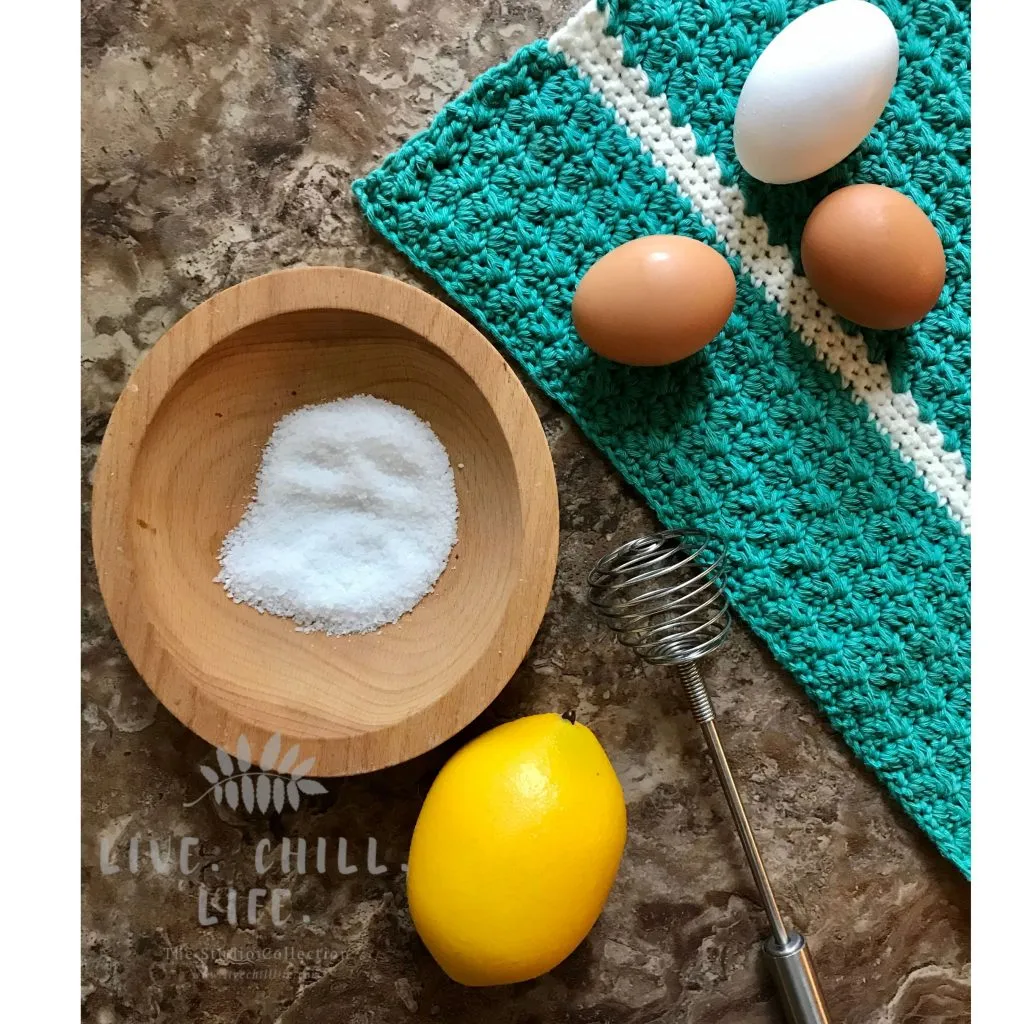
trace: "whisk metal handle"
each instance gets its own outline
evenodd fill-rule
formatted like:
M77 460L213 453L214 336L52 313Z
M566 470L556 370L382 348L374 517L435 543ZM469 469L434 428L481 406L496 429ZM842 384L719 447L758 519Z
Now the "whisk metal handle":
M808 947L803 936L787 928L779 908L716 727L714 709L698 671L693 664L684 664L678 669L692 712L700 727L733 818L750 870L764 906L772 934L762 945L766 962L774 980L788 1020L791 1024L829 1024L828 1014Z
M788 943L790 936L781 914L768 876L721 743L714 721L700 723L702 731L734 821L752 875L766 912L774 941L782 948Z
M701 730L735 824L749 867L762 900L775 943L780 947L785 947L789 939L789 934L776 901L773 890L716 727L714 709L697 668L692 664L684 664L677 669L693 715Z
M766 939L762 945L765 961L772 975L788 1021L792 1024L826 1024L830 1021L809 949L803 936L791 931L789 944L785 947L777 947L772 938Z

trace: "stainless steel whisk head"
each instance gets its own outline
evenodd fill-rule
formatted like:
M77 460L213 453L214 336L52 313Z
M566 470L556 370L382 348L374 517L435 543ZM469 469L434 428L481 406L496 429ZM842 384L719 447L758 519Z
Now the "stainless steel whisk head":
M649 664L682 664L698 660L724 643L733 620L723 591L726 564L722 555L714 555L707 536L693 531L671 530L628 542L601 559L589 575L589 601L601 619L615 632L619 640Z
M763 903L772 935L762 944L767 963L776 982L787 1017L794 1024L828 1024L828 1014L806 942L801 934L788 928L784 922L718 734L713 707L695 662L723 644L731 627L731 616L724 592L725 565L723 555L715 553L707 536L696 531L670 530L628 542L602 558L590 573L588 599L597 614L615 633L620 641L650 665L675 665L694 716L701 729L735 823L746 858Z

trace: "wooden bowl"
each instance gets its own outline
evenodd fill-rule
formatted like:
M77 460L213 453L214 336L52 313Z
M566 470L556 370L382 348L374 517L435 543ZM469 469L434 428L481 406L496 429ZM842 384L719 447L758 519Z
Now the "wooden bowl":
M142 677L169 711L206 740L232 753L243 733L256 754L271 736L280 732L284 749L299 743L302 758L315 757L314 776L354 774L398 763L438 745L476 717L507 683L536 635L552 589L558 541L558 508L553 466L539 419L521 384L493 346L460 315L422 291L385 277L344 268L305 268L272 273L224 290L187 315L162 337L137 367L113 411L95 472L93 542L101 590L118 637ZM460 513L457 544L434 591L400 621L371 634L337 637L297 632L294 623L233 602L215 579L220 546L250 500L263 446L279 418L296 407L366 392L408 407L429 422L447 449L455 474Z

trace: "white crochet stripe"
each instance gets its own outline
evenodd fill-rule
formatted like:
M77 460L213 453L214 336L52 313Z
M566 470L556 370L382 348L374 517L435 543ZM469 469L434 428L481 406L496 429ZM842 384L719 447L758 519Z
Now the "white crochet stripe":
M911 394L895 392L886 366L870 362L863 337L845 332L836 317L797 271L787 246L769 245L767 223L759 216L747 215L741 190L721 182L721 169L714 155L700 156L691 126L673 126L666 96L649 94L647 76L640 67L625 67L622 41L616 36L606 34L607 17L592 0L548 40L549 51L561 54L655 162L712 227L728 253L739 257L744 272L760 287L829 369L838 375L901 457L915 468L916 475L966 533L970 533L970 483L962 453L946 451L942 433L936 425L922 422L920 410Z

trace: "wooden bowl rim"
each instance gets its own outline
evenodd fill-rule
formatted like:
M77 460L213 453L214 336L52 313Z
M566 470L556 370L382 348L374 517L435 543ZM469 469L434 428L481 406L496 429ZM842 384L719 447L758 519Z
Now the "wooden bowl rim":
M261 321L287 313L323 308L370 315L404 327L444 354L469 377L493 411L512 458L524 518L519 573L488 651L495 669L482 681L477 666L426 707L382 728L326 739L283 734L283 740L316 750L315 776L362 774L408 760L439 745L479 715L503 689L525 657L543 618L553 585L558 546L558 499L553 463L540 420L521 382L489 340L453 309L422 290L384 275L343 267L304 267L273 271L221 290L170 326L138 363L118 398L105 431L95 469L91 520L93 549L100 588L112 625L130 660L156 697L186 726L212 744L233 753L241 733L262 743L272 730L237 714L199 687L166 648L131 598L137 583L129 520L132 482L143 439L167 395L195 362L234 334ZM145 645L161 647L160 672L143 672ZM435 713L439 702L447 701L453 711L445 716Z

